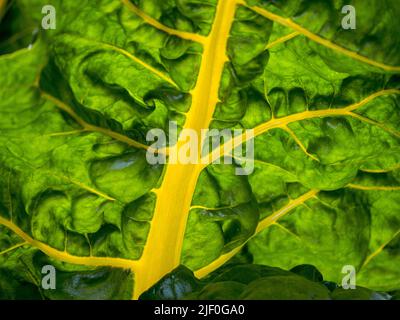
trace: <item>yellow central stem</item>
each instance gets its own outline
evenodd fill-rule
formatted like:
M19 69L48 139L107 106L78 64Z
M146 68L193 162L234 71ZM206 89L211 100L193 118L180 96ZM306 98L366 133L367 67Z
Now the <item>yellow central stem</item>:
M157 195L157 199L155 211L147 241L138 269L135 274L134 300L138 298L140 294L178 266L180 262L182 246L190 207L198 178L203 167L195 164L168 164L162 184ZM219 101L218 94L219 85L225 63L228 59L225 53L230 30L235 15L236 1L232 0L220 0L216 9L215 20L210 34L204 43L203 56L197 83L192 93L192 104L186 120L185 127L196 131L197 135L201 137L201 130L209 127L216 105ZM178 141L175 147L171 147L170 154L177 151L186 141ZM199 149L202 142L200 140Z

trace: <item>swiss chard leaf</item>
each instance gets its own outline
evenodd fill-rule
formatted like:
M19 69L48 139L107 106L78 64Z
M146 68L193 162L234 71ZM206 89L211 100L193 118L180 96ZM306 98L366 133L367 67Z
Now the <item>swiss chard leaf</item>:
M388 298L379 291L395 294L400 288L400 111L400 31L397 17L400 13L396 0L339 1L187 0L26 0L0 1L0 299L123 299L136 298L272 299L357 299ZM151 148L146 133L156 128L168 131L171 120L177 123L177 130L191 129L200 136L201 129L254 129L254 158L234 158L232 163L150 164L145 155ZM343 278L342 267L350 265L356 270L357 291L336 288ZM357 28L343 30L341 7L350 4L356 8ZM44 265L56 267L56 290L44 290L41 283ZM52 5L56 13L56 30L42 29L42 7ZM168 156L181 147L185 141L169 139L162 149ZM235 170L247 164L255 168L248 176L237 175ZM245 265L235 266L234 261L246 261ZM170 275L180 265L186 266ZM204 141L196 143L201 150Z

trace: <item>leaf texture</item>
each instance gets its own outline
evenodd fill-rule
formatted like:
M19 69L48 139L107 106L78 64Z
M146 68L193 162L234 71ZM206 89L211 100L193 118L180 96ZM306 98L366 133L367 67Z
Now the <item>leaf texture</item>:
M341 26L343 1L185 0L50 0L18 0L0 3L0 299L137 299L144 293L149 298L168 298L157 293L166 276L181 265L186 266L180 274L191 280L185 293L171 298L214 299L267 299L273 297L285 299L369 299L380 291L393 292L400 289L400 108L400 32L397 18L400 8L395 0L349 1L357 10L357 29L345 31ZM151 147L145 136L154 127L168 132L170 120L177 122L178 130L191 129L198 134L204 129L254 129L254 158L234 158L232 165L212 163L151 165L146 159L146 153ZM351 294L338 290L331 292L328 287L289 271L299 265L314 265L326 281L341 283L343 265L354 265L357 275L357 284L365 288ZM57 268L57 289L49 292L41 288L41 268L49 263ZM57 12L56 30L43 30L41 8L49 3ZM229 259L245 259L247 264L238 271L224 271ZM163 150L168 156L183 146L185 140L165 144ZM234 170L246 164L254 165L254 172L247 176L237 176ZM232 139L233 148L249 142L244 135ZM261 278L243 282L238 276L248 277L255 269ZM291 290L278 294L274 287L285 282ZM218 271L225 281L215 283Z

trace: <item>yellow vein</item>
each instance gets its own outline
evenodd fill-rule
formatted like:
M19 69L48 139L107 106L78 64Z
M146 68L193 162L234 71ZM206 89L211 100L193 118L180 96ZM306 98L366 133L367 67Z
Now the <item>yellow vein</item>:
M285 126L281 129L283 129L289 133L296 143L301 149L305 154L313 160L319 162L320 162L318 158L309 153L303 144L297 136L288 126Z
M357 117L359 116L351 111L353 111L363 106L377 98L385 95L396 94L400 94L400 90L394 89L385 89L374 93L359 102L350 105L342 108L309 111L309 110L302 112L279 118L274 118L253 128L255 137L260 135L270 130L278 128L284 129L289 123L316 118L335 116L344 116ZM225 154L226 144L224 144L202 158L202 163L204 163L203 168L210 164L205 160L211 159L215 159L219 156ZM233 149L237 147L248 140L245 134L233 138L232 145Z
M368 173L387 173L396 170L400 168L400 164L396 165L387 169L360 169L360 171Z
M253 5L250 9L267 18L280 24L295 30L301 34L305 36L311 40L324 46L347 56L354 59L373 66L383 69L383 70L396 72L400 71L400 66L392 66L379 62L375 61L357 53L333 43L330 41L315 34L303 27L297 24L290 19L282 17L267 10ZM242 0L238 0L241 4L246 6L245 2Z
M231 209L235 207L236 206L227 206L215 208L212 208L199 205L193 205L195 206L191 206L190 209L191 210L197 209L209 211L215 211L220 210Z
M298 206L302 204L306 201L315 196L316 196L319 191L320 190L310 190L310 191L297 198L293 200L289 201L289 203L281 209L275 212L269 216L263 219L258 225L256 230L256 234L262 231L276 221Z
M0 256L12 251L18 248L28 244L25 240L24 242L19 243L5 250L0 252Z
M301 205L308 200L314 197L318 194L319 190L310 190L310 191L295 199L290 201L287 205L273 213L269 216L260 221L253 236L249 238L246 242L229 252L222 255L207 266L203 267L195 272L195 276L199 278L203 278L213 271L217 269L230 259L237 253L241 250L244 245L252 238L267 228L275 223L281 218L292 210Z
M344 108L345 109L349 111L353 111L364 105L381 96L385 95L396 94L400 94L400 90L396 89L385 89L378 91L365 98L359 102L355 103Z
M301 241L301 238L296 234L289 229L285 227L281 224L277 222L275 222L271 225L272 227L272 225L277 227L284 231L284 232L288 234L300 241Z
M65 136L78 134L86 132L86 130L85 129L82 129L78 130L73 130L65 132L58 132L45 135L43 136L56 137Z
M64 179L65 179L75 185L79 186L79 187L99 196L107 200L112 201L116 201L116 199L111 197L104 193L86 185L78 181L73 180L66 177L61 177Z
M99 257L80 257L72 255L64 251L60 251L51 247L46 244L34 239L26 233L16 225L10 221L0 216L0 224L6 227L23 239L28 244L38 249L50 257L69 263L73 264L91 266L106 266L118 268L130 269L134 270L135 266L137 262L133 260L123 259L119 258Z
M104 193L84 184L84 183L77 181L63 175L59 175L56 173L52 171L47 171L45 172L59 179L62 179L92 193L97 195L107 200L111 201L115 201L117 200L113 198ZM13 213L12 207L11 194L9 190L8 190L9 195L10 209L11 220L14 220L12 219ZM24 161L24 164L30 168L31 170L35 170L38 168L32 167L28 161L21 158L20 159ZM10 171L8 185L8 189L10 189L11 173L11 169Z
M176 88L179 86L167 75L149 64L135 56L129 52L122 48L111 44L100 41L97 41L93 39L89 39L84 37L77 36L73 34L69 34L69 36L75 38L79 38L79 39L87 42L91 45L96 44L106 50L111 50L119 53L138 64L149 71L154 75L158 77L167 82Z
M354 184L351 183L346 186L349 188L362 190L369 191L398 191L400 190L400 186L369 186Z
M355 118L363 122L368 123L372 125L376 126L389 133L397 137L400 137L400 132L399 132L394 129L388 127L383 124L368 118L355 113L351 113L350 115Z
M266 45L265 50L271 49L271 48L276 46L280 44L288 41L300 35L300 32L296 31L281 37L271 42Z
M254 159L242 157L233 156L233 159L237 160L240 162L247 162L247 161L251 162L265 166L272 167L278 170L286 172L284 173L288 175L289 175L294 179L297 181L296 178L298 177L291 172L279 166L265 161L257 159Z
M109 44L103 43L98 43L100 44L104 47L120 53L135 62L139 64L143 67L175 87L178 88L178 86L171 78L152 66L140 59L134 56L134 55L123 49Z
M400 228L388 241L384 243L374 252L367 257L364 262L361 268L363 268L373 259L384 250L385 247L394 239L400 234Z
M147 150L151 150L152 149L148 146L129 138L129 137L123 135L108 129L92 125L86 122L81 118L78 115L72 108L53 96L45 92L42 92L42 97L47 100L52 102L59 108L69 114L78 124L82 126L84 130L89 131L98 132L104 134L113 138L116 140L120 141L134 147ZM153 150L155 153L159 151Z
M177 30L164 25L155 19L151 17L145 13L136 6L129 0L120 0L130 11L134 13L147 23L152 26L162 31L171 35L177 36L184 39L201 43L205 43L206 38L200 35L183 31Z

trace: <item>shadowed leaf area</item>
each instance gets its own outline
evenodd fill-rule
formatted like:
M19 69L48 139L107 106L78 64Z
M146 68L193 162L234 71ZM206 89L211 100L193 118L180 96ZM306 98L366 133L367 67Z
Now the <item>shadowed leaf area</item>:
M222 268L205 279L198 280L191 271L182 265L166 276L156 285L141 295L140 300L258 300L385 300L396 299L396 292L392 295L384 292L376 292L363 287L357 287L353 289L345 289L334 283L324 281L321 274L313 265L298 265L289 272L279 268L253 264L231 264Z

